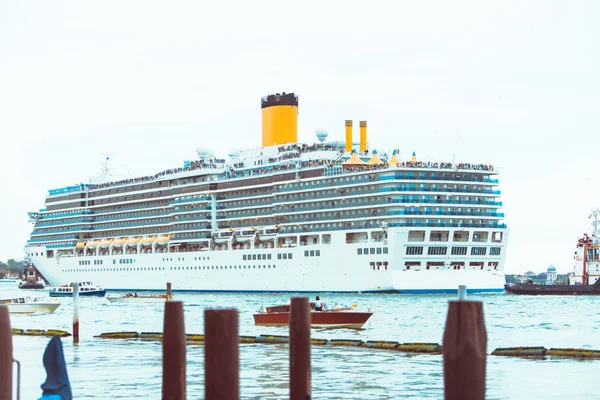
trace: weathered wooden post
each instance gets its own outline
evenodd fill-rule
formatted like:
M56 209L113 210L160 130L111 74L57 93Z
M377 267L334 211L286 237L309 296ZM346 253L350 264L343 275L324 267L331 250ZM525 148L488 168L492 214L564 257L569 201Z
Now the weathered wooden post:
M73 310L73 342L78 344L79 340L79 317L78 312L79 290L79 282L73 282L73 300L72 304Z
M234 309L206 309L204 313L205 357L205 400L239 400L239 346L238 323L238 311Z
M12 333L8 309L6 306L0 306L0 400L11 400L13 397L13 354Z
M186 400L186 340L184 319L183 304L179 301L165 301L165 308L163 334L163 345L162 350L163 354L162 371L162 400Z
M166 296L166 300L168 301L172 300L172 289L171 282L167 282Z
M311 362L310 349L311 345L310 336L310 315L308 298L304 297L295 297L291 299L291 308L289 324L290 332L290 400L307 400L311 399Z
M486 358L487 336L485 327L482 303L477 301L462 301L460 297L466 297L466 287L460 291L459 301L450 301L443 339L444 391L444 400L484 400L486 385Z

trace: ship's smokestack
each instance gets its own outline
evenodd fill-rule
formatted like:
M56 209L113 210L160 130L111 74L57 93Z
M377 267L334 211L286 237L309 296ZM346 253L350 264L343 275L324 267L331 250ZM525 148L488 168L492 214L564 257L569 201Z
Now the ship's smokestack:
M346 136L346 144L345 148L346 152L352 152L353 148L352 137L353 120L346 120L345 122Z
M262 117L262 147L292 143L297 143L298 119L298 97L293 93L286 93L284 92L280 94L269 95L261 99Z
M360 128L360 153L363 153L367 151L367 122L365 121L361 121L359 122Z

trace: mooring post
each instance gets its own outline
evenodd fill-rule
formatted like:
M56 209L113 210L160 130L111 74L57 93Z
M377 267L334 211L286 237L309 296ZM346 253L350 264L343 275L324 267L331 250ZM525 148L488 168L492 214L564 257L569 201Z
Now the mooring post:
M0 400L11 400L13 397L13 354L12 333L8 309L6 306L0 306Z
M444 400L484 400L486 385L486 358L487 336L485 327L482 302L463 300L466 292L466 286L463 291L459 286L459 301L450 301L443 339L444 393Z
M73 342L75 343L79 342L79 317L78 312L79 290L79 282L73 282L73 300L72 304L73 310Z
M179 301L166 301L165 305L162 352L163 356L162 365L162 400L186 400L186 340L184 319L183 304Z
M168 301L172 300L172 291L171 282L167 282L166 296L166 300Z
M238 311L234 309L208 309L204 310L205 360L204 364L205 372L205 400L239 400L239 346L238 323Z
M291 310L289 323L290 335L290 400L307 400L311 399L311 362L310 349L311 345L310 336L310 315L308 298L304 297L295 297L291 299Z

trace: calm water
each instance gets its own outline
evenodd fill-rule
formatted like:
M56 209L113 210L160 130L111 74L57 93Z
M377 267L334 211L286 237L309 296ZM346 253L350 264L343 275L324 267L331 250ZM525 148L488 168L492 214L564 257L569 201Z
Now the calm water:
M162 331L163 306L159 304L113 304L102 298L80 298L80 344L74 347L70 338L62 339L73 393L76 399L161 399L161 343L93 339L94 335L110 331ZM315 399L342 399L443 398L443 380L442 357L434 355L410 355L379 350L321 347L312 347L312 392ZM499 347L515 346L580 347L600 349L600 297L536 297L487 294L468 296L484 303L485 321L488 334L488 353ZM359 308L371 307L375 313L362 330L312 330L312 337L410 342L441 342L448 304L456 296L444 295L325 294L320 295L330 305L357 303ZM493 399L571 398L590 399L598 397L594 373L600 366L600 361L544 360L526 360L488 356L487 373L487 398ZM288 397L288 347L283 345L242 344L240 348L241 399L283 399ZM290 295L276 294L193 294L175 293L176 300L184 301L186 333L203 333L203 308L238 307L240 335L287 334L287 328L254 327L252 315L260 306L288 302ZM14 336L15 359L21 360L24 383L21 389L22 399L37 399L41 394L40 385L46 378L41 357L49 338ZM30 316L11 315L12 327L24 329L62 329L71 332L72 318L71 299L65 299L54 314ZM189 399L203 398L203 346L187 346L187 391ZM29 291L1 287L1 295L29 294L47 297L47 292Z

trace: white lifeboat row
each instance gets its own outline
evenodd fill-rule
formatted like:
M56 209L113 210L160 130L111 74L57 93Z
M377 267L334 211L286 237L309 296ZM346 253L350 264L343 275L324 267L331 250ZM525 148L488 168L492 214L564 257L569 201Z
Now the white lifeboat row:
M259 228L249 227L233 229L234 228L228 228L215 231L212 236L216 244L217 243L223 243L227 242L232 238L241 243L249 242L258 236L258 240L263 242L273 240L281 227L277 225L273 226L261 227Z
M159 245L167 245L171 238L171 235L150 235L146 236L141 236L123 237L111 238L93 239L86 241L81 241L76 244L76 249L97 249L95 248L107 249L111 247L120 248L124 246L137 247L140 243L144 246L150 246L154 244Z

